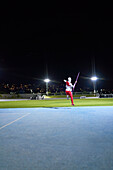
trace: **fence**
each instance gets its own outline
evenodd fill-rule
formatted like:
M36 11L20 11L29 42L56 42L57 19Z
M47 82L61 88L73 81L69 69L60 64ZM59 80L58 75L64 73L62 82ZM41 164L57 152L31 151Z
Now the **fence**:
M103 98L113 98L113 94L100 94L100 96L98 97Z
M0 94L0 99L20 99L18 98L23 99L29 99L34 95L38 95L36 94L42 95L46 95L44 94L39 93L41 94L37 93L34 94L30 93L28 93L30 94ZM73 95L74 97L78 97L78 98L82 96L90 97L94 97L94 95L95 97L99 96L99 94L95 94L95 95L93 93L87 93L89 92L85 93L77 92L75 93L74 91ZM64 93L52 93L47 96L49 96L53 98L59 97L58 98L62 97L66 97L66 94Z

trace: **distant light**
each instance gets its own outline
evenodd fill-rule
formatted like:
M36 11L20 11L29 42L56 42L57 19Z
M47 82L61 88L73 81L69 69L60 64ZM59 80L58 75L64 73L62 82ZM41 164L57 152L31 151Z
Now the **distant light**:
M95 75L95 77L91 77L92 82L93 81L96 81L98 79Z
M44 82L48 83L49 81L50 83L50 79L45 79Z

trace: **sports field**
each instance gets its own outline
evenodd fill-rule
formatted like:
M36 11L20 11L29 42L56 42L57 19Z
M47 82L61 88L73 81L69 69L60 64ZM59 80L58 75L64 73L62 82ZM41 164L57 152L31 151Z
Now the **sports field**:
M49 100L32 100L16 101L6 101L0 102L0 108L25 108L42 107L70 107L71 105L71 101L66 99L58 99L56 100L53 99ZM95 99L74 99L75 106L71 106L73 107L82 106L113 106L113 98L107 98L103 99L101 98L97 98Z

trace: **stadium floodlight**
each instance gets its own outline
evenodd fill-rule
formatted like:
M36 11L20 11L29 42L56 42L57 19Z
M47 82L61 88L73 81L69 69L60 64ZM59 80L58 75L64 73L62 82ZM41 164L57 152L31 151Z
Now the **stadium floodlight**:
M93 81L96 81L98 79L95 75L94 77L91 77L92 82Z
M95 76L91 77L91 79L93 82L94 92L94 96L96 93L96 81L99 79Z
M50 78L49 80L48 78L44 80L44 82L49 83L50 82Z
M48 84L50 81L50 79L46 78L48 79L44 79L44 82L46 82L46 95L48 95Z

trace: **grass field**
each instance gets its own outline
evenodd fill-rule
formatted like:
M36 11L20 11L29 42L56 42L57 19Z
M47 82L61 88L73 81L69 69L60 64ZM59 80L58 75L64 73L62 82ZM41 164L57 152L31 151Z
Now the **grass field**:
M8 101L0 102L0 108L25 108L42 107L69 107L71 106L71 102L70 100L62 99L58 99L56 100L33 100L17 101ZM113 98L109 98L103 99L97 98L99 99L74 99L75 107L78 106L113 106Z

